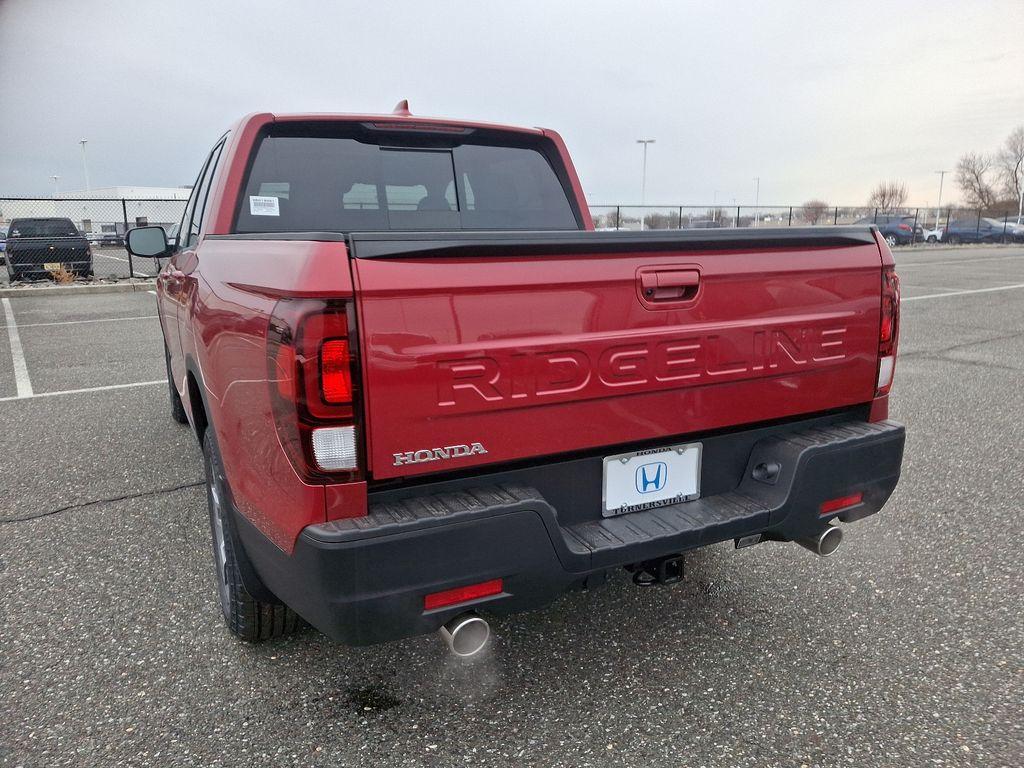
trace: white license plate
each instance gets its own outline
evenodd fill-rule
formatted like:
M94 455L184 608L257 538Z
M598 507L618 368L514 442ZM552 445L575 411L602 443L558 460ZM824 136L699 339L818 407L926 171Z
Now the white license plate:
M692 443L604 457L603 474L603 516L608 517L699 498L702 444Z
M61 268L62 264L58 262L56 263L44 263L44 270L49 271L55 271Z

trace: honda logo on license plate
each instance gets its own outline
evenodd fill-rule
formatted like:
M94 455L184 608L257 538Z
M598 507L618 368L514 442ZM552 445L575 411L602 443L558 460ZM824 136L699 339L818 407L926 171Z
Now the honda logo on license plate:
M635 478L635 483L638 493L645 494L659 491L664 488L667 482L668 471L666 462L652 462L641 465L636 469Z

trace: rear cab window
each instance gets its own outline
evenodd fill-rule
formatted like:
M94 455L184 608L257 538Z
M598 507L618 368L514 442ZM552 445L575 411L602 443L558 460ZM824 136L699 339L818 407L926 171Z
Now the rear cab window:
M80 234L70 219L60 218L50 219L30 219L14 220L11 224L8 235L12 238L23 237L27 238L36 237L79 237Z
M544 136L480 129L451 132L376 131L362 123L329 122L273 125L258 142L235 216L235 233L341 232L370 231L577 230L583 227L567 176L553 145Z

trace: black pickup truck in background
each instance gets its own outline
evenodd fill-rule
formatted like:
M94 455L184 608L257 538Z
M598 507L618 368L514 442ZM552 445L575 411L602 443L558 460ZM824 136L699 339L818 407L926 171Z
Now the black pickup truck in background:
M25 218L12 220L6 240L6 266L10 282L46 278L59 269L63 269L78 276L89 277L93 275L92 253L87 239L77 229L71 220L66 218Z

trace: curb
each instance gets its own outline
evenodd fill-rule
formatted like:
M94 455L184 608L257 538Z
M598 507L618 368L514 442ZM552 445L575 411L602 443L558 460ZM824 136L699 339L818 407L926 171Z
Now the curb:
M56 296L79 294L100 294L149 291L155 288L155 280L130 280L122 282L103 284L77 284L57 286L35 287L26 286L14 288L10 287L0 288L0 297L21 298L40 298Z

